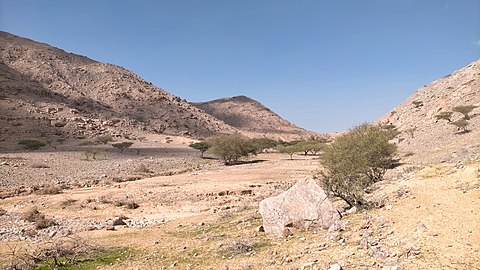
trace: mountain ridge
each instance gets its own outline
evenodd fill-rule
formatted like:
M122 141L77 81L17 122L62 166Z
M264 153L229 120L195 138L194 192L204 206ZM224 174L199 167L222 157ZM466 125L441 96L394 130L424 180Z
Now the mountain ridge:
M219 133L242 132L159 87L145 80L136 74L120 66L95 61L85 56L77 55L49 45L0 31L0 103L3 116L0 121L5 128L0 134L2 138L15 137L19 134L32 138L47 134L53 135L63 133L66 137L85 138L109 133L118 136L128 137L137 133L147 132L170 135L178 135L196 137L204 137Z

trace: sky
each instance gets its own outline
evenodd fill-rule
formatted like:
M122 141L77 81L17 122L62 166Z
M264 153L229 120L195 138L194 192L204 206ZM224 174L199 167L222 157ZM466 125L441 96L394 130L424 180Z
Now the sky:
M345 130L361 123L373 121L388 112L422 86L453 72L480 58L480 0L342 0L334 1L312 0L131 0L0 0L0 30L48 44L95 60L125 67L161 88L188 101L203 101L239 95L245 95L257 100L291 122L307 129L319 132L336 132Z

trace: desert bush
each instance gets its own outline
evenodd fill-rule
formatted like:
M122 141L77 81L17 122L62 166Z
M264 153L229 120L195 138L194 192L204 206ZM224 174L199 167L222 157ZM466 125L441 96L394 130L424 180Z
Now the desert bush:
M47 164L41 163L35 163L31 165L31 168L50 168Z
M210 148L210 145L206 142L196 142L198 143L193 143L188 146L196 150L199 150L201 153L201 157L203 157L205 152Z
M84 154L86 158L86 160L90 160L90 158L91 156L94 161L96 158L96 156L98 152L98 150L94 148L88 148L84 150Z
M102 144L106 144L113 141L113 137L110 135L101 135L103 136L99 136L94 140L97 142Z
M468 130L468 124L469 124L467 120L465 119L462 119L449 123L457 127L457 130L461 131L466 133Z
M57 194L61 193L63 189L61 186L52 184L52 185L43 186L39 187L34 187L34 192L35 194L46 195L50 195Z
M90 140L86 140L82 141L79 145L80 146L88 146L95 145L95 142L94 142Z
M53 219L51 219L46 217L43 213L39 212L37 208L32 208L23 214L22 218L26 221L35 223L36 230L37 229L44 229L57 224L56 223Z
M385 173L388 168L392 167L395 161L394 159L397 149L394 144L389 143L392 135L389 131L377 126L367 124L363 124L354 128L347 133L337 138L332 144L325 148L324 152L321 158L321 162L324 167L323 175L323 185L327 191L344 200L350 205L362 206L367 204L363 197L365 189L372 184L382 180Z
M133 171L133 172L138 173L145 173L147 174L152 173L152 169L151 171L145 164L142 163L138 165Z
M478 107L479 106L469 105L460 105L462 106L457 106L452 109L453 112L457 112L463 114L464 118L464 120L470 120L471 118L469 114L472 110Z
M122 154L124 151L124 150L132 146L133 144L133 142L120 142L122 143L118 143L110 144L115 148L117 148Z
M453 112L447 111L443 112L441 112L435 116L437 120L448 120L446 121L451 122L451 118L453 114Z
M247 138L237 133L236 134L224 135L220 135L209 138L207 141L210 146L210 150L213 154L217 156L222 160L223 160L225 165L232 165L238 162L239 158L246 157L249 155L249 151L251 150L248 138Z
M416 100L411 103L413 104L415 108L419 108L423 106L424 105L423 101L420 101Z
M30 151L34 151L39 149L42 147L46 146L46 143L40 141L34 140L22 140L18 142L18 145L20 145L25 149Z
M130 201L126 203L126 208L129 209L136 209L140 207L141 206L137 203L133 201Z

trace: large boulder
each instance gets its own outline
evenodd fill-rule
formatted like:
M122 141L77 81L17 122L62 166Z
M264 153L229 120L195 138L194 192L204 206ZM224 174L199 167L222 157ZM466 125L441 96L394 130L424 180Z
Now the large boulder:
M327 229L334 224L340 219L340 215L329 200L324 190L312 179L305 179L298 182L288 190L274 197L266 198L260 202L260 210L263 220L263 226L266 234L275 237L287 237L291 232L289 228L291 227L304 230L308 229L319 228Z

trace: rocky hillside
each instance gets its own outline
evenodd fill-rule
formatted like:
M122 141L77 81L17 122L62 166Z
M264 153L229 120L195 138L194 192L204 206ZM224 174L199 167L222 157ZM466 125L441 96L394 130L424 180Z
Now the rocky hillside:
M305 138L312 136L319 136L317 134L298 127L284 119L260 103L246 96L235 96L237 97L224 98L206 102L190 103L193 105L220 120L236 128L253 136L264 136L273 137L277 139L290 140Z
M40 43L4 32L0 32L0 123L2 127L0 135L3 140L20 135L27 138L57 134L62 134L81 138L105 133L126 134L139 131L167 134L176 134L198 136L205 136L220 132L235 132L234 128L196 108L185 101L155 86L129 71L118 66L97 62L85 57L77 55Z
M380 119L379 122L393 124L402 132L399 137L399 146L405 156L409 158L424 162L441 162L465 160L476 157L480 151L480 97L480 59L465 67L418 89L415 93L406 100ZM462 114L454 111L454 107L466 105L479 106L471 111L466 132L450 123L464 118ZM451 122L435 117L443 112L452 112Z

